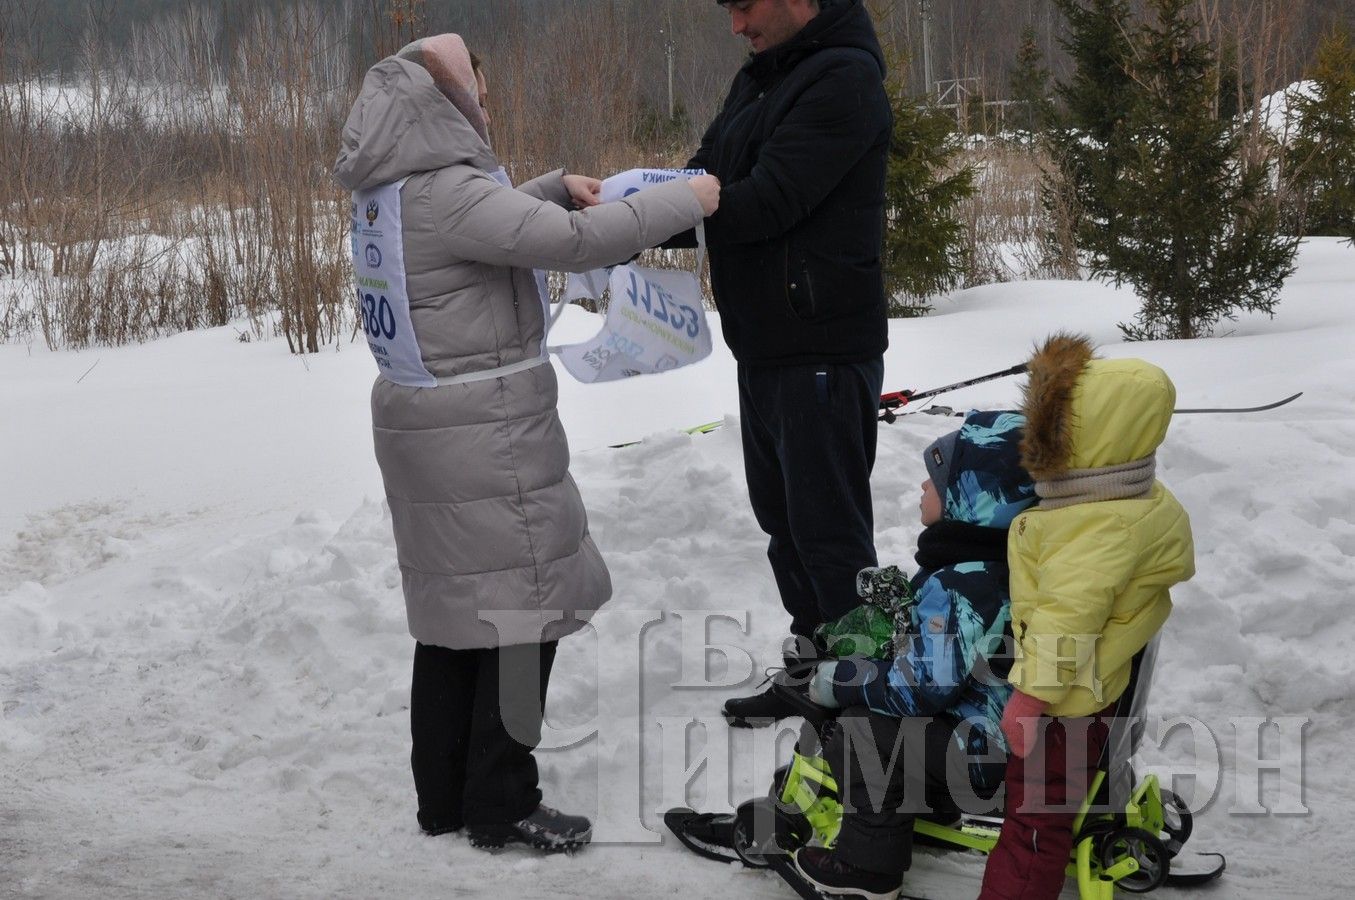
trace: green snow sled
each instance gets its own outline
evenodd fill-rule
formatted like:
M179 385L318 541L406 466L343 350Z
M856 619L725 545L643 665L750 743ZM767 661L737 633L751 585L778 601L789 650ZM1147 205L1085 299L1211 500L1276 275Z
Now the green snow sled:
M1157 647L1156 640L1135 658L1131 683L1119 705L1101 763L1075 825L1075 843L1066 871L1076 880L1081 900L1113 900L1116 890L1144 894L1164 885L1187 887L1206 883L1221 876L1227 863L1220 853L1182 853L1192 830L1192 812L1152 774L1138 780L1130 761L1143 735L1148 688ZM769 795L740 804L726 832L734 858L753 868L775 868L785 878L790 854L805 846L834 846L841 825L842 809L837 786L825 760L817 755L800 753L798 746L790 764L776 771ZM918 817L914 827L915 842L934 847L987 854L995 847L1002 824L1001 818L968 816L946 825ZM814 706L802 692L785 692L802 710L807 723L820 733L835 712ZM792 885L803 894L803 885Z

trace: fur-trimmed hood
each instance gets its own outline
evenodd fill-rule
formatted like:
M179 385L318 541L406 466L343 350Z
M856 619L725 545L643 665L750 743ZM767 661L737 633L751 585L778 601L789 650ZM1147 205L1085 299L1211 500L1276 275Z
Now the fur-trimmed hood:
M1176 401L1175 387L1163 370L1140 359L1096 359L1091 341L1086 336L1062 333L1050 337L1028 362L1029 380L1024 390L1022 411L1028 420L1021 448L1022 465L1037 481L1053 480L1072 470L1083 470L1123 464L1151 456L1165 438Z

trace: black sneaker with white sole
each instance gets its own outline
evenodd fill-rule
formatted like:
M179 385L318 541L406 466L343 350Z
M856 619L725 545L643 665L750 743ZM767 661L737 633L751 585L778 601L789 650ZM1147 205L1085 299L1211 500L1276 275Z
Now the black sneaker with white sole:
M467 827L470 845L481 849L494 850L501 849L510 844L524 844L535 849L550 853L576 851L591 841L591 821L585 817L569 815L542 804L528 816L516 822L497 825L480 825Z

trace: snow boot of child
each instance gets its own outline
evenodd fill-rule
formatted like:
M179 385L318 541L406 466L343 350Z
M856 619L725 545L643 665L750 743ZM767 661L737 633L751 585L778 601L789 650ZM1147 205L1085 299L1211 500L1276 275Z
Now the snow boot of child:
M472 826L467 829L470 845L481 849L494 850L503 848L507 845L520 843L547 853L573 852L588 844L591 839L591 821L585 817L569 815L542 804L528 816L514 823Z
M803 704L797 704L786 695L792 691L803 695L808 704L808 684L820 659L817 649L809 645L809 653L804 656L791 647L783 658L785 669L775 672L765 683L766 689L751 696L727 699L721 712L731 727L746 728L757 728L769 726L779 720L803 714Z
M800 850L794 855L795 866L799 873L821 893L829 896L860 898L864 900L896 900L902 891L902 876L871 872L848 864L837 858L833 852L825 848L808 847Z

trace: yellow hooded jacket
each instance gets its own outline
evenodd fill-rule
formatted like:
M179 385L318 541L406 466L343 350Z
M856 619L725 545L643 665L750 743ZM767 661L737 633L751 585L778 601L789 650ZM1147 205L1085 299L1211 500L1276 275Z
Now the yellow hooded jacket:
M1086 502L1055 509L1032 508L1018 516L1009 531L1011 613L1018 658L1008 678L1019 691L1048 702L1048 716L1084 716L1099 712L1117 700L1129 684L1132 657L1156 634L1171 613L1170 587L1194 575L1194 548L1188 516L1178 500L1158 481L1144 497ZM1038 482L1056 479L1071 471L1118 465L1150 457L1165 438L1175 404L1175 387L1162 370L1140 359L1096 360L1086 338L1061 335L1050 340L1032 359L1024 406L1028 422L1022 449L1022 464Z

